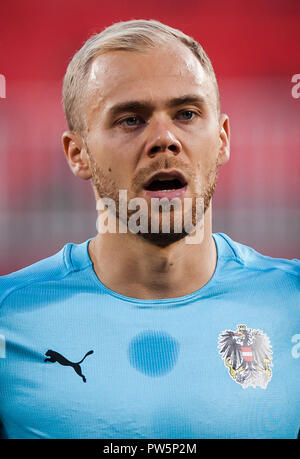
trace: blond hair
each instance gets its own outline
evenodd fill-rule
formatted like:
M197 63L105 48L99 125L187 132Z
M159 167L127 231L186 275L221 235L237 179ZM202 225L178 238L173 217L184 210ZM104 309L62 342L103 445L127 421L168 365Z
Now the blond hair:
M190 49L200 62L203 68L211 79L215 87L217 99L217 110L220 111L219 92L216 78L213 67L209 58L200 44L191 37L178 30L161 23L155 20L131 20L129 21L116 23L108 27L98 34L91 36L75 54L69 64L63 82L63 105L68 126L71 131L76 131L82 134L85 129L85 124L82 112L85 85L88 72L92 61L96 56L112 51L116 51L123 50L140 52L148 48L152 48L165 44L169 40L174 39L178 40Z

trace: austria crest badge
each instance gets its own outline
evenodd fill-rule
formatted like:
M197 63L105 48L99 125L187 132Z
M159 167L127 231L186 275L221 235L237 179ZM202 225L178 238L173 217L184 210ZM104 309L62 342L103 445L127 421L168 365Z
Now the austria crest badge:
M248 387L257 387L266 388L272 376L272 351L270 341L267 335L260 330L249 328L245 325L238 325L236 331L228 330L223 331L219 336L218 343L218 348L225 365L228 369L229 374L235 382L241 385L244 389Z

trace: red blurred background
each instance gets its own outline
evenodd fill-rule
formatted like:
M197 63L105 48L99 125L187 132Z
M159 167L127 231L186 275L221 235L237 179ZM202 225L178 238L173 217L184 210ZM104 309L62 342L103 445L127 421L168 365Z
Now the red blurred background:
M209 1L193 0L188 2L165 0L139 1L63 0L11 0L0 5L0 73L6 78L6 98L0 98L0 275L16 270L57 251L67 242L81 242L96 234L96 210L91 184L75 179L65 161L61 145L61 134L66 127L61 102L61 83L68 63L74 53L90 35L115 22L131 19L155 19L182 30L200 42L212 60L220 86L222 110L229 115L231 124L231 160L220 172L219 182L213 200L213 232L226 232L232 238L268 255L287 258L300 258L299 172L300 168L300 100L292 97L292 76L300 72L300 0Z

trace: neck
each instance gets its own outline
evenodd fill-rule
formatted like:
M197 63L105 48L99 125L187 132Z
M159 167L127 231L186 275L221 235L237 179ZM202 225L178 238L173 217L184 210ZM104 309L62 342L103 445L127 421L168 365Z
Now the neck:
M88 250L96 274L103 284L115 292L132 298L151 299L173 298L189 294L201 288L210 280L216 267L217 255L215 244L212 236L211 213L211 204L205 212L204 221L204 236L201 243L193 244L187 244L184 239L164 247L158 246L145 240L140 236L129 233L123 234L115 234L109 233L99 234L90 242Z

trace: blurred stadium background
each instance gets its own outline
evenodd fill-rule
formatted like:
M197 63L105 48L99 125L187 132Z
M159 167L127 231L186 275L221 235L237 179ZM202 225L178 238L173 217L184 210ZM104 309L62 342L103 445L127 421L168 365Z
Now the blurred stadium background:
M201 43L212 60L220 86L222 110L230 115L231 127L231 160L221 171L213 202L213 232L224 232L234 239L271 256L289 258L300 258L299 170L300 166L300 99L293 99L291 94L293 74L300 73L300 0L244 1L192 0L185 2L174 0L129 1L79 0L10 0L0 5L0 73L6 77L6 98L0 100L0 275L6 274L56 252L67 242L81 242L96 234L96 210L91 185L74 177L68 167L61 146L61 134L66 127L61 104L61 83L69 59L90 35L117 21L136 18L156 19L183 30Z

